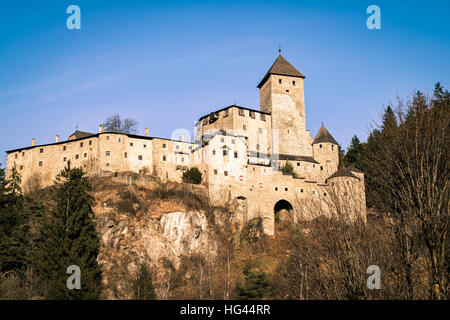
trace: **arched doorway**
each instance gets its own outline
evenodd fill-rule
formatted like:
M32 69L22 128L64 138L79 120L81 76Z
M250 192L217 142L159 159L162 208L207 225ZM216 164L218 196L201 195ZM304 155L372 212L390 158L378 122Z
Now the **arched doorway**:
M289 219L293 209L291 203L286 200L282 199L275 203L274 209L275 223Z

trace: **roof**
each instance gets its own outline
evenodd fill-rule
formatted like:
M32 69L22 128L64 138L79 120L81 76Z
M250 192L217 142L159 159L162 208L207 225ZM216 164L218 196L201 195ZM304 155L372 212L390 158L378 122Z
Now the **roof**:
M338 145L338 143L334 138L328 131L324 126L323 123L317 134L313 142L313 144L326 142L331 143Z
M280 54L266 74L258 85L257 88L261 88L267 80L272 74L283 75L302 78L306 77L302 74L293 66Z
M334 173L329 177L326 180L326 181L333 178L340 177L351 177L360 180L360 178L359 178L352 173L350 169L345 167L341 167Z
M285 160L300 161L304 161L319 164L313 157L307 156L288 155L286 154L279 154L278 157L279 160Z
M346 167L352 172L361 173L362 173L364 172L360 170L352 165L350 165Z
M200 121L205 118L210 116L211 114L218 113L227 109L234 107L241 109L242 109L259 113L269 115L272 113L261 111L262 110L257 110L244 107L236 105L231 105L226 107L225 107L216 111L210 113L199 118L198 121Z
M72 137L74 137L74 139L84 138L90 136L94 135L94 133L92 133L76 130L74 133L69 136L69 140Z
M145 136L133 134L120 133L116 132L105 132L101 133L97 133L95 134L91 133L87 136L82 137L73 139L72 140L60 141L58 142L39 145L24 147L5 151L7 154L10 153L18 151L26 150L35 148L48 146L53 145L57 145L74 142L90 137L98 137L99 135L106 134L120 134L128 136L130 138L142 139L147 140L159 139L169 141L184 143L195 144L193 143L188 141L184 141L172 139L156 137Z

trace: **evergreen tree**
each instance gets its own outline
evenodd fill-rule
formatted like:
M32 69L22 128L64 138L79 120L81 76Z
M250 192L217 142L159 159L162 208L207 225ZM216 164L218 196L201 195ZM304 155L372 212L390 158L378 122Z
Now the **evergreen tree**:
M271 292L270 285L268 280L265 274L261 269L255 268L249 263L247 263L244 268L243 273L245 280L244 284L237 287L238 294L238 298L244 300L261 299L270 296Z
M156 299L155 291L153 285L153 280L151 272L147 264L142 262L138 267L137 273L133 279L131 284L135 300L152 300Z
M394 112L390 106L388 106L385 110L382 120L382 133L393 132L391 131L397 127L397 120Z
M202 182L202 174L198 168L194 167L184 171L182 175L182 181L186 183L199 184Z
M14 272L17 276L21 277L27 268L28 262L29 236L28 238L29 228L29 220L23 206L23 198L21 194L20 181L20 176L14 168L12 170L11 180L7 180L5 176L5 170L0 167L0 275L9 272Z
M46 298L51 299L98 299L100 294L101 270L97 262L97 258L99 251L99 238L94 224L92 206L94 201L89 192L91 188L89 181L81 168L70 168L70 161L57 177L54 198L56 204L51 213L43 217L41 232L37 245L38 252L35 263L38 275ZM81 289L68 289L66 282L70 275L65 272L70 265L77 265L81 271Z
M351 141L351 143L347 150L347 151L344 157L344 161L345 165L352 165L361 170L363 169L362 166L361 160L363 151L363 145L360 141L358 137L354 135Z
M345 150L340 146L342 145L338 144L338 151L339 163L339 167L344 166L345 164Z

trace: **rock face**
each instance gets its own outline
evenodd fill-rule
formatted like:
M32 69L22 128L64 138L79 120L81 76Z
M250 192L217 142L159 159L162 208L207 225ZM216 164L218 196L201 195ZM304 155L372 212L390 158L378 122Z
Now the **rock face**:
M101 239L101 251L99 257L99 262L103 268L103 279L105 286L104 299L121 299L132 298L129 291L129 280L137 270L138 263L147 262L157 274L156 281L163 282L168 262L177 270L183 257L195 254L211 256L215 254L214 241L210 236L206 216L201 212L184 212L180 211L161 214L161 218L154 218L149 214L145 214L131 218L123 214L119 215L111 210L104 212L96 212L96 217Z

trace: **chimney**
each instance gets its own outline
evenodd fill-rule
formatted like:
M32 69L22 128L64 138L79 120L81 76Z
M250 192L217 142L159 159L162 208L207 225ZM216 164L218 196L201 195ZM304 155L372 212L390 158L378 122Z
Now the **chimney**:
M56 143L60 142L59 141L59 135L56 135L55 140Z
M99 133L103 133L104 131L103 125L101 123L99 126Z
M32 146L35 146L36 144L36 138L32 138Z
M184 141L184 135L180 135L180 141Z
M147 136L148 138L149 134L149 128L145 128L145 136Z

